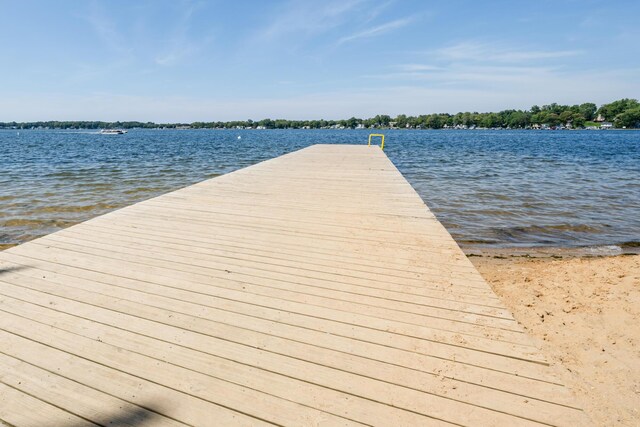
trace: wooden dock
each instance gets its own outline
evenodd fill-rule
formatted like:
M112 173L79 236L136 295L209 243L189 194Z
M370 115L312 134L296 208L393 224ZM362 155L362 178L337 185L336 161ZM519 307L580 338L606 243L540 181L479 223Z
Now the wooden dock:
M287 425L292 426L374 425L387 426L467 425L471 426L586 425L590 423L547 364L535 343L523 330L409 184L378 147L347 145L316 145L113 212L0 253L0 420L12 426L154 425L165 426Z

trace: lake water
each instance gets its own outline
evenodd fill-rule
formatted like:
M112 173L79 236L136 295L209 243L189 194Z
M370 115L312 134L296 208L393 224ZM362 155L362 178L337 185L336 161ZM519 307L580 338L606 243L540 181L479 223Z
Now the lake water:
M385 151L462 247L502 248L507 247L583 247L615 245L633 248L640 240L640 131L432 131L387 130ZM369 131L349 130L134 130L119 136L102 135L87 131L36 130L0 130L0 248L23 242L109 211L316 143L366 143Z

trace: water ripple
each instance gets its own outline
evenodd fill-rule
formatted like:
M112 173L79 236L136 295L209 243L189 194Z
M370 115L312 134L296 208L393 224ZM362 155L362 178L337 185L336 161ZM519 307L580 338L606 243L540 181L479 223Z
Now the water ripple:
M464 245L505 246L575 246L617 244L633 248L640 240L640 132L625 131L589 132L479 131L404 131L386 131L386 152L456 239ZM0 248L28 240L124 206L317 143L366 143L368 131L279 131L215 130L181 131L133 130L124 136L108 137L90 132L48 131L6 131L0 131Z

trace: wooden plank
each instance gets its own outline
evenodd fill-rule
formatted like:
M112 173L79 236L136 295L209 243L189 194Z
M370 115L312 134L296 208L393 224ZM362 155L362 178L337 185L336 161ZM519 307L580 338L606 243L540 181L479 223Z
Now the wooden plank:
M568 425L589 424L532 339L524 332L393 164L377 147L316 145L104 215L0 254L0 420L15 425L40 425L45 416L63 422L128 425L143 421L158 425L259 425ZM36 413L13 413L8 403L15 401L15 408L33 406Z
M144 423L168 427L185 426L186 424L167 418L151 408L160 406L158 402L147 402L149 408L145 408L115 397L101 391L83 385L65 378L53 372L45 370L10 356L0 353L0 370L3 374L0 379L2 383L31 396L36 396L50 404L98 425L105 425L138 426Z
M534 364L518 359L498 356L479 351L470 351L460 347L449 347L426 341L421 342L409 337L370 330L347 324L328 322L319 323L316 319L290 313L276 312L277 316L271 316L273 311L257 306L248 306L254 310L242 312L232 311L233 306L227 304L220 298L209 298L202 294L196 295L194 300L182 292L167 294L155 291L146 292L148 288L143 282L133 286L125 286L126 280L123 285L105 286L100 282L80 281L73 277L59 277L48 270L38 270L44 280L29 280L18 277L10 277L12 282L31 289L44 291L49 294L66 298L115 311L157 321L161 319L165 323L173 326L184 327L209 334L214 331L226 340L237 341L245 337L248 341L238 341L247 344L278 341L274 348L286 348L287 343L281 339L314 345L317 341L330 343L342 337L349 339L348 349L355 345L354 341L383 345L385 349L394 348L411 351L448 362L484 367L522 377L527 377L549 382L554 380L543 365ZM128 290L138 288L137 299ZM23 274L33 277L32 272L27 271Z
M245 236L236 236L224 234L224 230L219 230L213 235L189 232L183 229L178 233L163 228L160 224L152 229L138 229L150 225L148 221L139 222L122 220L106 223L93 220L82 224L85 234L91 235L93 229L111 233L138 236L143 233L147 241L159 241L184 242L192 247L217 248L221 250L232 248L246 252L254 252L267 253L269 257L292 259L301 258L310 265L327 262L337 263L348 272L354 270L372 273L380 272L388 275L400 277L445 278L468 278L472 276L478 282L477 274L472 265L458 265L450 261L437 263L429 259L425 259L418 265L417 260L394 257L395 262L379 258L372 254L355 252L351 253L342 252L339 257L336 252L316 247L303 246L297 241L288 243L271 240L267 243L262 240L266 237L261 235ZM496 300L496 296L485 289L474 290ZM421 287L428 289L426 281ZM467 289L467 293L473 290Z
M273 261L267 262L264 257L251 256L246 254L247 249L231 251L227 249L219 255L224 257L226 262L230 262L239 258L248 263L257 263L280 267L294 267L297 271L309 274L321 272L327 275L337 275L344 277L366 279L376 282L385 282L391 284L419 286L424 286L426 274L434 278L440 277L444 279L468 279L473 275L473 271L448 273L438 275L437 271L430 272L401 274L391 274L383 269L373 274L370 269L350 269L340 266L333 267L324 264L322 268L313 268L314 263L306 259L302 262L295 262L290 259L279 259L277 263ZM64 233L56 234L56 236L70 236L74 232L84 240L91 240L102 236L102 242L106 237L116 242L134 242L139 245L145 243L136 236L131 237L112 229L102 231L94 226L90 236L80 230L68 230ZM178 246L179 238L173 238L171 243L164 247ZM471 292L465 280L466 286L458 285L461 292ZM190 245L181 245L190 252L194 252ZM486 289L485 294L489 297L493 297ZM271 261L274 257L266 257ZM225 255L231 252L233 256ZM457 284L451 283L452 287ZM217 255L209 253L208 255Z
M442 348L445 353L453 354L457 349L501 354L510 358L541 363L545 361L534 346L498 340L497 337L501 335L502 331L495 333L493 337L483 337L466 334L462 331L458 332L432 328L428 324L416 325L346 311L252 295L242 291L230 291L217 289L216 293L230 300L244 300L248 304L303 316L312 319L322 325L329 322L333 325L337 323L372 331L389 332L429 342ZM192 286L196 284L207 285L206 276L201 274L163 268L159 264L153 267L148 267L143 264L132 265L124 258L114 260L84 254L80 257L100 263L103 268L111 261L110 271L113 276L125 266L127 272L137 272L129 276L143 281L153 273L157 282L169 285L181 281L185 282L184 286ZM50 254L49 258L54 260L66 252L59 249L47 251L45 247L36 248L32 245L33 251L43 251ZM73 260L77 264L82 262L73 254L64 259Z
M40 427L48 425L57 426L71 425L86 426L98 426L98 425L43 401L39 399L14 388L0 381L0 425L4 425L26 427Z
M12 335L46 345L39 350L40 358L63 360L68 353L75 359L87 359L95 364L108 365L115 370L139 377L145 378L154 383L209 403L209 410L206 417L202 414L201 421L195 425L206 425L206 419L213 414L217 415L215 402L219 404L218 408L232 408L259 421L263 420L274 424L285 425L300 425L312 420L321 420L328 425L356 425L357 423L283 399L278 399L269 394L259 392L254 389L227 382L212 376L105 343L100 339L90 339L5 312L0 319L0 342L5 343L11 342ZM37 365L44 362L30 361ZM155 399L162 399L159 394ZM27 355L19 354L26 359ZM137 393L134 388L131 393Z
M204 340L201 336L185 349L197 348L210 355L219 354L226 360L242 360L250 366L260 367L271 373L277 372L290 378L298 378L306 383L323 385L333 390L340 387L335 381L344 376L344 384L368 383L367 388L376 383L367 378L355 381L345 374L346 370L365 375L369 372L377 372L379 378L387 383L384 387L389 389L380 396L370 398L384 401L394 396L392 401L398 405L398 389L394 389L391 384L401 384L405 387L454 400L464 397L465 401L474 402L478 406L492 407L503 412L515 413L524 417L543 419L550 409L552 416L547 421L558 418L555 406L541 399L537 400L524 396L500 392L486 387L475 387L457 380L447 381L440 375L427 376L415 371L402 370L365 359L358 359L339 354L333 355L333 362L326 356L315 360L325 366L332 363L340 368L340 372L300 362L299 359L287 361L281 357L262 353L255 359L251 359L251 352L245 351L226 353L220 351L229 344L217 342L208 347L201 347ZM99 338L103 342L112 342L122 348L133 345L138 352L149 352L149 355L158 354L168 354L174 361L181 351L181 345L174 342L168 342L170 348L163 348L156 342L123 331L137 321L133 318L122 324L120 330L109 333L108 328L82 320L94 315L89 307L84 310L72 306L59 299L40 298L23 294L17 291L15 295L38 303L43 309L24 305L18 300L4 300L1 309L26 317L32 316L49 325L63 328L88 337ZM51 312L52 306L59 310L81 314L83 318L69 319L69 316ZM171 338L171 334L157 335L163 328L161 324L147 329L165 341ZM360 402L358 408L364 407L366 413L379 420L380 415ZM277 380L272 379L265 381L268 390L275 391ZM313 395L313 389L291 395L308 398ZM555 401L562 400L563 391L555 386ZM254 370L250 375L252 382L262 374ZM207 360L207 366L217 363L215 356ZM323 401L326 408L330 402L329 397L313 401ZM227 368L218 370L228 375L233 369ZM448 402L438 403L439 407L446 407ZM528 405L520 405L526 399ZM130 344L134 340L143 342ZM292 350L290 354L299 356ZM294 384L287 385L292 390ZM315 349L317 353L323 349ZM357 387L351 384L352 389Z
M160 248L181 253L194 259L222 259L226 262L248 261L260 265L273 265L294 268L301 272L319 272L340 273L344 276L363 279L375 279L374 283L388 285L406 278L418 280L426 276L427 272L415 272L364 265L359 266L350 261L332 259L312 258L301 256L293 251L288 252L283 248L279 248L277 254L260 248L250 248L239 243L234 244L228 241L219 241L199 244L189 240L185 240L185 236L173 236L145 234L145 240L141 241L139 233L131 230L85 226L83 230L65 232L65 237L77 236L88 242L104 242L111 239L116 244L138 247L149 245L155 249ZM443 300L448 296L452 302L467 301L467 307L473 303L489 306L498 300L486 290L472 290L460 287L454 295L443 294L441 290L434 290L432 296ZM514 322L506 310L496 311L489 312L496 317L500 316ZM462 292L473 292L474 295L461 295ZM424 286L411 286L416 289L424 289ZM410 287L399 285L399 289L407 289ZM341 281L340 287L342 290L345 283ZM363 281L355 286L363 286ZM450 284L450 289L455 287Z
M91 387L140 407L151 408L157 413L177 419L189 425L206 425L213 419L219 421L221 425L236 425L249 426L270 424L218 405L213 405L204 400L134 375L128 374L103 364L59 350L41 343L0 329L0 343L5 352L22 361L68 380ZM52 387L58 387L60 382L51 380L48 384ZM70 397L78 399L83 398L75 394ZM80 354L84 355L84 349L79 347ZM118 419L118 413L111 418ZM2 316L1 320L11 319ZM98 405L94 410L101 410ZM43 332L37 328L35 332Z
M304 302L310 305L332 307L336 309L345 308L350 312L373 315L380 318L394 320L417 325L422 325L428 322L432 328L479 336L487 336L494 331L501 334L500 338L493 337L497 340L503 339L512 342L524 339L529 343L529 339L525 337L521 328L512 319L501 319L496 316L499 310L486 310L486 316L472 314L473 308L464 305L457 309L445 310L430 306L411 306L409 301L395 309L393 302L368 300L371 304L364 304L365 294L360 298L350 298L342 294L333 293L328 289L291 282L298 280L298 276L293 275L286 281L276 282L270 287L267 296L280 297L284 300ZM130 261L139 261L143 265L156 265L151 263L157 261L167 261L179 271L187 270L201 273L206 270L207 277L215 277L224 283L236 280L234 273L242 271L241 260L225 260L212 255L200 260L198 256L178 253L165 246L162 256L147 257L154 246L141 244L124 246L115 242L100 242L59 235L47 240L40 240L50 248L73 248L97 254L102 250L107 251L104 256L110 256L109 250L117 249L119 253L127 254ZM296 269L283 270L277 265L261 265L250 271L253 277L261 275L270 268L275 272L286 274ZM243 281L255 293L260 294L259 286L251 287L251 283ZM338 276L333 282L339 287L342 283ZM254 268L250 261L245 261L246 268ZM308 276L301 276L303 281ZM226 269L233 268L231 273Z

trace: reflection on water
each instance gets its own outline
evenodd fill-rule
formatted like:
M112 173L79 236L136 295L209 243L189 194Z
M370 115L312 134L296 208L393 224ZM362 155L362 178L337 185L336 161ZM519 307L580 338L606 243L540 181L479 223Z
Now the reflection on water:
M636 245L640 238L640 132L618 131L537 132L533 131L387 131L386 152L461 245L500 246L578 246L617 244ZM216 130L186 131L134 130L125 135L102 135L86 132L40 131L5 131L0 131L0 248L23 242L115 209L316 143L366 143L368 131L278 131Z

